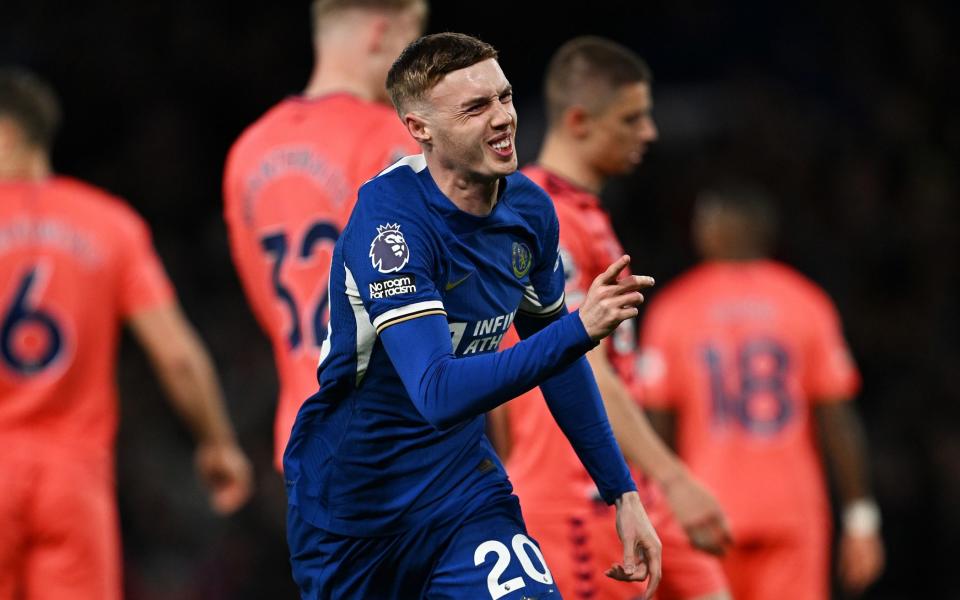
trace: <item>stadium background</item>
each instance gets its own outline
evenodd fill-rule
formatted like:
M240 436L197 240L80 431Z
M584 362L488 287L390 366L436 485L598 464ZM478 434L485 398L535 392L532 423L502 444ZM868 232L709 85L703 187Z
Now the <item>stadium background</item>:
M764 3L675 0L668 2L522 3L471 4L434 0L429 31L457 30L478 35L499 48L505 71L515 86L520 122L518 146L522 161L534 159L542 130L540 82L548 56L563 41L580 33L604 34L640 51L655 71L654 97L661 138L636 176L617 181L607 192L618 230L639 269L664 283L693 261L686 232L690 206L697 188L717 175L733 172L758 178L782 199L783 224L779 254L829 289L839 306L866 384L860 402L872 446L872 466L888 550L888 571L866 598L960 598L953 567L960 549L960 404L955 385L960 362L958 210L960 134L956 3L879 1L864 7L845 2ZM151 223L159 250L189 314L212 349L243 444L256 463L258 492L251 505L226 522L213 518L192 472L189 436L170 414L142 354L126 339L121 360L123 421L119 441L119 492L126 557L126 585L130 600L293 598L282 528L284 501L280 480L269 466L275 382L270 351L246 307L228 255L221 210L220 181L225 153L237 134L276 100L303 87L312 62L305 0L284 3L169 0L165 2L5 0L0 4L0 64L26 64L50 80L60 92L67 118L54 154L57 170L91 181L127 198Z

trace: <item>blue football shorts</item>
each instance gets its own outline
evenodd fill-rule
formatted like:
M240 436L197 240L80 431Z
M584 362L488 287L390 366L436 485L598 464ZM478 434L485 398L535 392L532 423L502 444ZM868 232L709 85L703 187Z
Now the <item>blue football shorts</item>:
M538 545L526 532L517 498L512 495L501 495L470 514L462 514L436 522L425 521L422 525L399 534L375 538L347 537L320 530L302 519L296 506L289 506L287 522L293 574L304 600L557 600L561 598Z

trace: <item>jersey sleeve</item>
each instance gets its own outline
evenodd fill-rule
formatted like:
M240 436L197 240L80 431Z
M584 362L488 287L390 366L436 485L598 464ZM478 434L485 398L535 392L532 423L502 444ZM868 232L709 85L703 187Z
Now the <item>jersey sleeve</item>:
M427 315L447 315L436 283L439 276L437 246L416 215L408 211L386 208L402 204L399 199L383 198L390 193L375 186L364 186L360 192L360 203L345 233L343 253L347 270L348 292L358 295L378 335L392 325Z
M839 315L833 303L825 295L815 299L814 312L808 324L811 335L808 360L804 383L812 402L821 403L850 399L860 390L860 376L843 334Z
M677 382L678 374L678 362L674 359L671 338L677 331L671 328L669 318L661 304L655 302L651 305L643 322L641 332L640 350L637 356L637 374L640 390L634 390L634 394L646 406L651 408L670 409L676 408L675 404L680 395Z
M128 317L136 313L169 304L175 297L174 290L152 245L149 229L142 219L131 212L124 233L123 245L120 250L122 259L122 263L119 287L119 304L122 316Z
M559 223L551 202L547 198L549 214L544 229L540 234L541 245L537 264L532 266L529 277L530 283L525 288L518 312L532 317L545 317L557 315L564 306L564 270L559 251ZM525 253L529 259L529 250L525 250L522 244L514 245L513 259L514 269L522 268Z

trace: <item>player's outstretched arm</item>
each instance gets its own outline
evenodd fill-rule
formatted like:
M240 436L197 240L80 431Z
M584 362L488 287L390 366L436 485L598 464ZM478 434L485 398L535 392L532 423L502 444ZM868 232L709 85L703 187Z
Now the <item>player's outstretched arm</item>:
M234 512L246 502L251 492L251 469L249 461L237 444L235 434L226 412L220 386L210 357L205 347L177 304L173 304L139 312L129 318L128 323L137 340L144 348L175 409L192 430L197 441L196 466L211 495L211 504L218 513L227 514Z
M504 352L457 358L451 352L450 335L445 316L428 315L390 325L381 331L380 338L409 395L425 419L439 429L447 429L485 412L527 391L580 358L603 337L611 332L625 319L636 315L636 307L643 299L638 290L653 284L650 278L629 276L617 281L616 276L630 262L627 256L613 264L604 276L598 278L586 300L586 316L577 311L568 315L563 308L551 318L538 318L540 330Z
M871 496L866 465L867 445L862 424L850 401L835 401L816 405L815 411L817 428L823 456L833 472L843 506L843 527L839 550L839 573L845 587L853 593L860 593L876 580L883 570L885 561L883 544L880 535L880 520L879 511Z
M720 505L711 492L692 476L679 459L658 434L614 370L608 359L604 348L598 347L586 355L595 377L615 436L627 460L638 466L661 486L673 511L693 546L711 554L722 555L732 539L729 525Z

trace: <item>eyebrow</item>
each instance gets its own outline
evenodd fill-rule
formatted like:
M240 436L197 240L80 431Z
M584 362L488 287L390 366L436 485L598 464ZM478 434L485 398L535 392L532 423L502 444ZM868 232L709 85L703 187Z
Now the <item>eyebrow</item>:
M481 104L489 103L494 98L489 96L477 96L464 101L461 105L461 107L466 108ZM497 98L513 91L511 84L508 84L496 94Z

